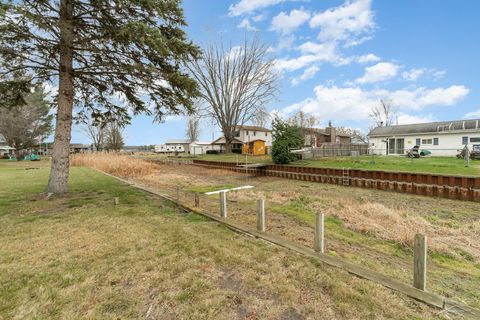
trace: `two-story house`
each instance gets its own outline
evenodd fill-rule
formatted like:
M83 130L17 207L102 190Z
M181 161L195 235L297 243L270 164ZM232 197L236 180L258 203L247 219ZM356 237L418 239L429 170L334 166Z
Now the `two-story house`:
M232 143L232 150L242 150L242 153L252 154L256 155L263 154L267 154L269 149L272 145L272 131L266 128L257 126L240 126L235 130L234 139ZM223 136L212 142L212 145L220 146L220 150L225 150L225 139Z

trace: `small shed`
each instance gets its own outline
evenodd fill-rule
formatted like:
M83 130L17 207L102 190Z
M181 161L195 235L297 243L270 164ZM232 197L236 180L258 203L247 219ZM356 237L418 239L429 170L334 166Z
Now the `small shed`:
M267 148L265 144L265 140L259 139L255 139L257 140L250 141L243 144L242 149L242 154L257 155L266 155L267 153Z

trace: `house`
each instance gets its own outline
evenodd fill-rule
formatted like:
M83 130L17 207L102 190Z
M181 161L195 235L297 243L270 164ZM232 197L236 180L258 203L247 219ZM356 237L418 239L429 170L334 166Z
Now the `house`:
M331 125L330 122L329 126L323 129L319 128L307 128L303 129L305 140L305 146L314 147L322 147L325 143L329 143L336 144L334 143L345 144L351 144L352 140L350 136L346 134L338 133L336 128Z
M368 133L370 150L376 154L389 155L404 155L407 151L415 146L419 146L421 150L426 149L430 151L434 156L455 156L460 150L466 146L471 150L475 148L480 148L480 119L462 120L424 123L403 125L395 125L375 128Z
M210 142L206 142L196 141L191 143L189 147L190 153L190 154L194 155L198 155L205 154L209 150L216 150L218 151L220 147L218 146L212 145L212 143Z
M263 127L257 126L252 126L246 125L237 127L234 133L234 139L232 142L232 150L242 150L242 153L255 154L255 155L264 154L268 153L273 141L272 134L271 130ZM212 142L212 145L219 146L221 151L225 150L225 137L221 137L216 140Z
M165 145L168 150L173 150L174 148L171 147L177 147L176 149L178 149L178 152L182 152L189 153L190 151L190 147L191 141L184 139L170 139L165 142ZM177 148L181 146L182 148Z
M211 144L215 150L222 152L224 152L226 149L225 144L226 146L226 141L224 137L223 136L211 142ZM244 142L241 140L237 138L234 138L232 141L232 147L231 145L232 150L241 150Z
M85 153L91 151L91 145L81 144L77 143L74 143L70 144L70 153Z
M15 150L16 149L5 144L0 144L0 159L6 157L8 160L8 156L14 154Z

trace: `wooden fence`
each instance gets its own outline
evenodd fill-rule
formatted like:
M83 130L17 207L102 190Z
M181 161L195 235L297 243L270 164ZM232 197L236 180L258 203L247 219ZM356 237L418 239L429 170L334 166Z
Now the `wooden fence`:
M324 183L337 184L359 187L368 188L427 196L432 196L469 201L476 201L480 202L480 177L458 176L450 176L430 174L398 172L391 172L375 170L371 170L327 168L321 168L305 167L285 165L266 165L262 167L254 168L237 167L236 163L199 160L193 160L193 164L209 168L230 170L242 173L247 173L262 176L272 176L290 179Z

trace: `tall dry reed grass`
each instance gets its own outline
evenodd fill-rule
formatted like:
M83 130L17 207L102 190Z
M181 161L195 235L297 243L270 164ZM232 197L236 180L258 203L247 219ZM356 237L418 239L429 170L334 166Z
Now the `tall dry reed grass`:
M71 157L71 166L80 166L91 167L116 176L125 177L142 176L151 174L159 170L160 166L152 162L137 158L125 155L117 154L97 153L99 154L76 154Z

